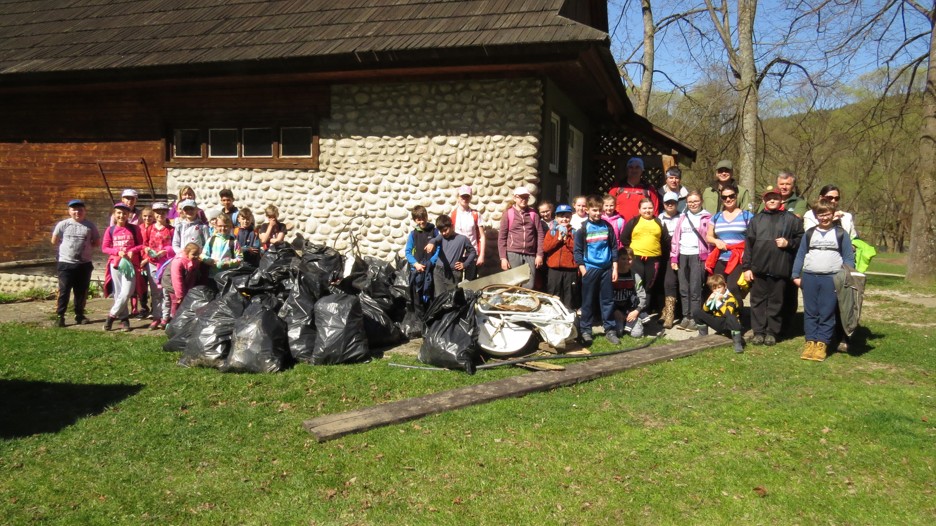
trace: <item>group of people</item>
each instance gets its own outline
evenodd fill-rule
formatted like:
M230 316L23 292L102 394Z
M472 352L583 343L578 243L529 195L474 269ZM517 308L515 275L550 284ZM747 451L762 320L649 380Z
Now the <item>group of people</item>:
M831 184L821 189L818 203L811 209L796 191L794 174L782 171L757 204L734 181L731 161L719 161L712 185L699 191L685 188L679 167L666 169L664 186L656 188L643 181L644 161L634 156L622 168L607 195L578 196L568 205L541 201L535 210L526 184L516 188L498 226L497 253L502 271L526 265L531 274L524 286L558 296L567 307L580 313L579 332L583 345L593 343L592 326L600 320L607 340L615 345L623 335L642 337L645 323L659 313L664 329L678 328L706 335L709 327L732 335L737 353L745 347L739 311L750 289L752 344L773 345L788 326L798 302L798 288L803 288L806 341L802 358L822 361L836 335L835 294L832 278L845 265L854 266L855 257L851 242L857 235L851 215L837 209L841 191ZM256 265L263 251L285 240L287 229L274 204L265 208L266 223L258 227L250 209L235 206L232 191L220 191L221 208L205 211L198 208L193 188L185 186L172 204L158 202L138 210L136 190L124 190L103 236L88 218L82 200L68 201L69 218L55 225L51 243L59 245L58 325L63 327L70 294L75 293L75 323L88 323L85 308L92 269L91 257L96 245L107 255L104 292L115 298L103 328L129 330L130 316L152 317L151 330L164 328L191 287L219 272L247 261ZM452 213L439 215L433 225L424 206L412 208L413 229L407 237L404 253L409 265L410 300L419 316L434 296L455 288L460 281L474 279L485 262L486 238L481 215L471 205L473 188L461 185Z
M685 188L679 167L668 168L663 186L656 188L643 181L644 161L631 157L606 195L578 196L568 205L541 201L535 210L531 205L530 190L524 185L518 186L500 220L497 248L501 271L527 265L531 274L524 286L558 296L569 309L579 311L579 333L583 345L593 343L592 326L601 322L607 340L616 345L625 334L641 338L646 322L659 313L664 329L677 328L708 335L709 328L731 334L736 353L745 348L740 310L750 291L752 344L773 346L788 329L798 304L798 290L803 280L806 342L802 358L822 361L836 335L835 293L831 278L845 266L855 266L851 242L857 235L851 215L837 209L841 191L832 184L822 188L818 202L810 209L805 199L796 192L795 174L783 170L757 203L734 180L732 163L724 159L717 164L712 185L699 191ZM410 265L411 300L421 311L434 294L473 277L484 256L484 234L477 210L471 209L471 187L462 186L455 211L431 224L424 207L413 208L415 227L407 239L405 252Z
M277 207L271 204L264 209L266 223L258 227L250 208L235 206L233 192L227 188L219 192L221 208L206 211L199 208L192 188L184 185L173 203L157 202L142 208L137 207L138 192L125 188L118 203L114 204L109 224L102 236L96 225L88 219L85 202L77 198L67 202L69 218L58 222L53 230L51 243L58 246L59 293L56 312L57 326L63 327L70 297L74 293L75 324L90 324L85 311L93 268L92 257L97 246L107 257L104 278L104 296L115 299L102 328L110 332L118 322L120 330L130 331L130 317L153 320L148 327L152 330L164 329L174 315L187 291L223 270L238 266L244 261L258 264L262 251L285 241L287 227L280 219Z

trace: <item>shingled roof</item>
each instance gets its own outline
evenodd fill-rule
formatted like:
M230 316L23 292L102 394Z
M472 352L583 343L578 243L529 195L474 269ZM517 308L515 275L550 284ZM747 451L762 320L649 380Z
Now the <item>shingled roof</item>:
M407 61L459 56L458 50L489 58L504 54L515 55L532 46L544 46L551 52L607 43L607 33L559 14L566 0L89 0L9 0L0 5L0 79L26 75L108 71L237 63L242 65L299 60L314 69L337 64L367 64L380 67Z

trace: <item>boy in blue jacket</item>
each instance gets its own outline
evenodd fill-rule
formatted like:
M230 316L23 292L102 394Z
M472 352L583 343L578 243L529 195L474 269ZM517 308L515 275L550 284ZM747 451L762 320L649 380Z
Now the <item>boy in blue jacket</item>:
M574 233L574 258L582 278L582 301L580 325L580 337L583 345L588 346L593 342L592 327L594 319L593 307L596 294L599 300L602 323L604 327L606 339L613 345L619 344L614 314L613 283L618 277L618 259L617 240L613 227L606 221L601 219L602 199L594 195L587 198L587 218L580 228Z

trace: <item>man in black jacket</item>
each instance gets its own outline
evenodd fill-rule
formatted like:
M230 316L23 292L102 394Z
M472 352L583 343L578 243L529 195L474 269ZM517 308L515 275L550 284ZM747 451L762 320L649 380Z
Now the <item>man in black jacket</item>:
M769 186L763 195L764 209L751 220L746 233L746 245L742 261L743 276L751 285L751 323L754 334L752 344L774 345L782 327L782 317L784 298L784 290L791 278L792 267L803 233L802 221L793 214L780 209L782 198L780 192Z

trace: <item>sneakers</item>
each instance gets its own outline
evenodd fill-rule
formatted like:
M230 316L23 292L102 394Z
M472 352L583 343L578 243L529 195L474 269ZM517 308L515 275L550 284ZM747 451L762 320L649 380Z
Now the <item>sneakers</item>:
M762 334L755 334L752 339L750 343L753 345L764 345L765 343L765 336Z
M111 331L113 326L114 321L116 321L116 318L112 317L113 316L108 315L104 324L103 329L105 331Z
M694 320L689 320L685 328L689 331L693 331L698 330L701 326L697 324Z
M159 329L161 330L165 330L169 322L169 320L168 319L164 319L160 321L159 322Z
M644 326L642 321L637 320L633 326L630 331L631 336L635 338L639 338L643 337L644 333Z
M137 317L139 319L144 320L142 319L147 319L151 317L151 311L147 308L143 308L139 313Z
M79 316L75 318L75 323L78 325L86 325L91 323L91 320L84 316Z
M615 330L610 330L605 332L605 336L606 340L613 345L620 345L620 340Z
M149 330L158 330L159 328L159 324L160 324L159 320L154 320L149 326Z
M732 338L734 343L734 353L742 353L745 345L745 341L741 332L737 332L732 334Z
M811 341L806 341L803 348L801 355L801 359L806 360L812 360L812 356L814 348L815 342Z
M774 335L768 333L768 334L764 335L764 339L763 344L767 346L773 346L777 344L776 339Z
M689 328L689 326L690 322L694 323L688 316L684 316L678 325L678 328L685 330L694 330Z
M63 328L66 326L64 316L59 316L57 319L55 327Z
M125 318L120 321L120 330L124 332L130 332L131 328L130 323L128 318Z
M587 347L591 346L593 342L593 338L591 333L582 333L580 336L580 341L582 345L582 346Z

